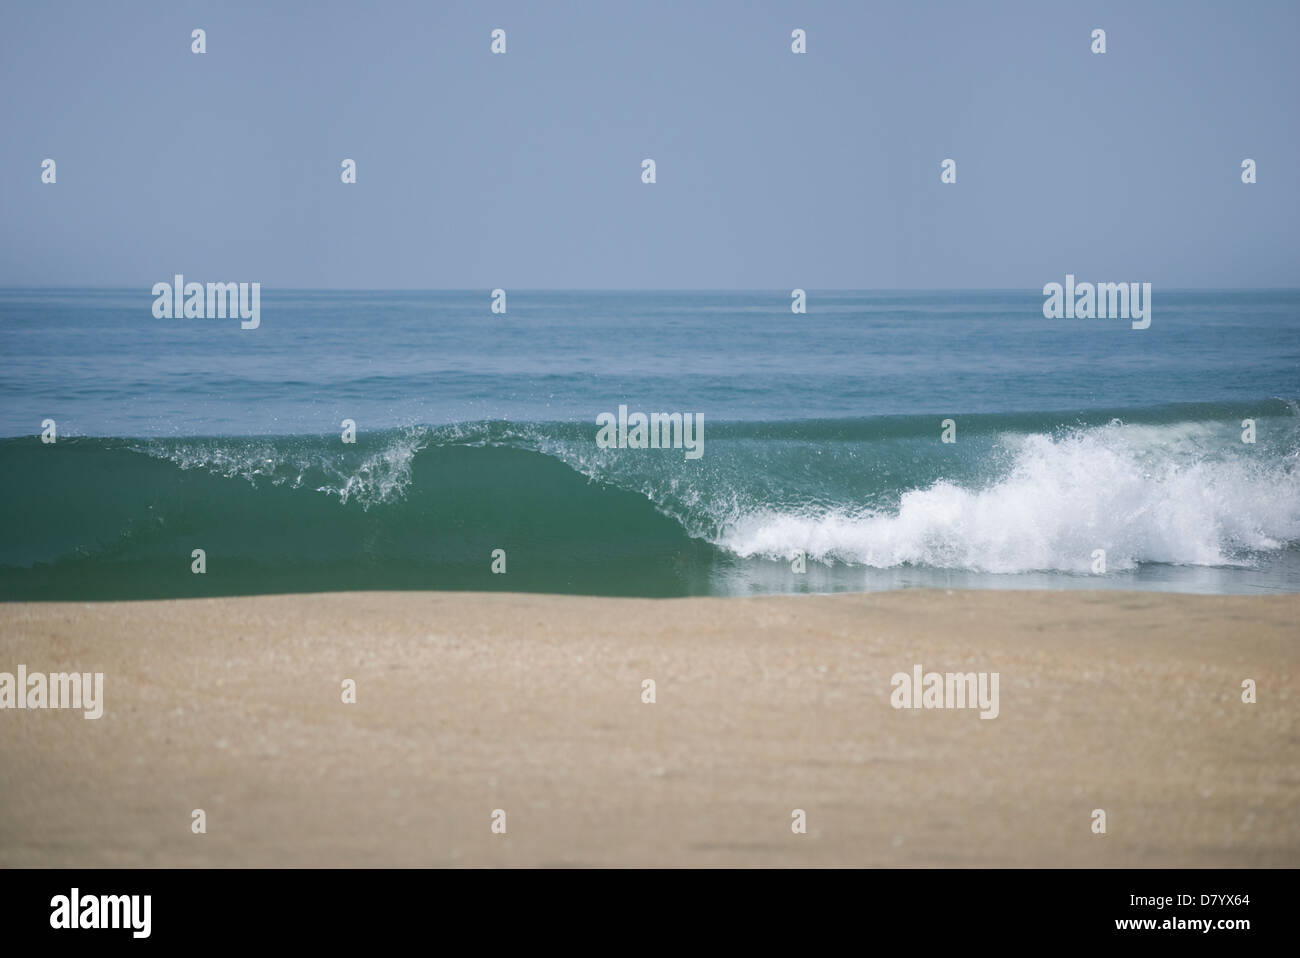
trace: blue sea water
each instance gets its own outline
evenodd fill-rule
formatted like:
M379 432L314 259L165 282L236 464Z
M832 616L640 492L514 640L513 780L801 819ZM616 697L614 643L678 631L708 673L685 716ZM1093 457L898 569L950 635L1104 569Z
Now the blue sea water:
M489 292L262 291L260 327L245 331L237 319L155 319L149 290L0 290L0 515L0 598L121 598L365 588L523 590L652 596L860 590L907 586L1139 588L1205 592L1300 591L1300 291L1155 291L1150 329L1119 319L1044 319L1040 292L808 292L808 313L791 313L789 292L509 292L507 313L491 313ZM596 418L623 405L633 412L698 413L704 420L704 455L689 460L680 449L603 449L596 444ZM206 550L207 573L190 572L194 548ZM39 441L45 419L57 422L57 443ZM493 550L506 551L506 574L491 572ZM341 441L346 419L356 421L357 443ZM1255 421L1255 443L1241 441L1246 419ZM957 441L940 440L949 418Z

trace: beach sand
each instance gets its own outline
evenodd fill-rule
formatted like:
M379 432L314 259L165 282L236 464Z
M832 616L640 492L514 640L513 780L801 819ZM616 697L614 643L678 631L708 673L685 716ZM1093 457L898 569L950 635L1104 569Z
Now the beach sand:
M105 711L97 721L74 711L4 710L0 720L0 866L1300 866L1300 596L1204 596L1104 591L1032 592L914 590L856 595L657 600L465 593L360 593L107 603L0 604L0 671L103 671ZM975 710L893 709L890 678L919 664L928 671L999 672L999 716L983 721ZM806 811L807 834L791 832L793 809ZM341 702L342 680L356 680L356 704ZM1092 811L1106 810L1107 834L1092 833ZM1257 704L1242 703L1244 679L1257 682ZM493 809L506 811L506 834L491 832ZM191 831L193 809L206 812L206 834ZM656 681L656 703L641 702L646 678Z

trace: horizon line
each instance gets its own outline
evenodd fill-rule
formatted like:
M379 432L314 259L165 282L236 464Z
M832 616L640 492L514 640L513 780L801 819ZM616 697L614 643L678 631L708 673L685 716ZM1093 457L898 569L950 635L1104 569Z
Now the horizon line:
M507 291L553 293L760 293L781 292L789 295L786 287L554 287L509 286L499 287L475 286L471 287L307 286L272 286L269 291L309 292L476 293L501 288ZM1027 292L1042 295L1038 287L826 287L789 287L825 293L890 293ZM102 285L90 284L68 285L14 285L0 284L0 291L138 290L154 283L138 285ZM1300 292L1300 285L1294 286L1172 286L1162 287L1165 291L1184 292ZM243 281L256 282L265 288L267 284L261 281Z

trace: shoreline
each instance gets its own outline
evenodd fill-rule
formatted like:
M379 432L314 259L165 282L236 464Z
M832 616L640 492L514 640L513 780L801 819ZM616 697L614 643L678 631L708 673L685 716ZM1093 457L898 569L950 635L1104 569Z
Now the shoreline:
M103 716L92 720L70 710L0 710L0 866L957 866L1296 866L1300 856L1300 741L1294 688L1300 673L1300 594L1250 596L1111 591L915 591L637 600L520 593L366 592L107 602L33 602L0 604L0 670L103 672ZM998 717L983 720L976 709L893 709L891 676L915 669L1000 675ZM1106 810L1107 834L1092 834L1092 812ZM790 831L795 808L806 812L807 834ZM491 832L494 809L507 812L506 834ZM205 811L207 833L191 832L191 812ZM356 682L356 704L341 702L343 680ZM1245 679L1256 682L1257 702L1240 701ZM655 680L655 704L642 703L644 679Z

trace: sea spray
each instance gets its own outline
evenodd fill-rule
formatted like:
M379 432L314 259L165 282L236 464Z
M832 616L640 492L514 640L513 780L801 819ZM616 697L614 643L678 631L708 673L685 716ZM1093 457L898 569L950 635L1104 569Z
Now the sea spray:
M957 443L939 442L939 416L710 424L710 454L698 460L594 445L589 424L488 421L358 432L353 445L333 433L318 436L103 439L74 436L46 446L36 436L0 441L6 536L0 542L0 599L159 597L348 589L494 589L653 596L860 589L915 584L1037 586L1079 580L1211 590L1297 588L1300 494L1296 469L1300 419L1285 402L1123 410L1087 421L1050 413L961 415ZM492 575L488 558L500 547L510 555L510 575ZM1240 424L1248 412L1257 423L1256 443L1243 443ZM788 560L805 554L807 574L793 575ZM191 574L195 549L205 556L205 575Z

